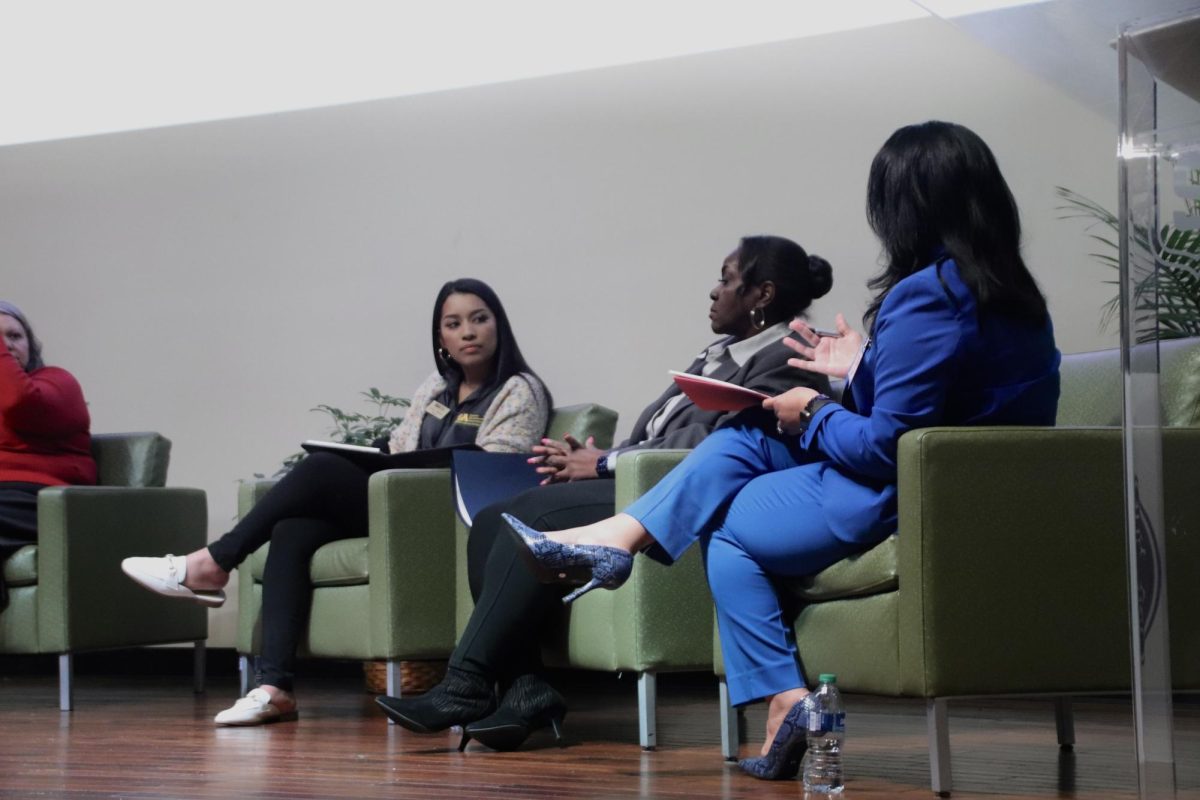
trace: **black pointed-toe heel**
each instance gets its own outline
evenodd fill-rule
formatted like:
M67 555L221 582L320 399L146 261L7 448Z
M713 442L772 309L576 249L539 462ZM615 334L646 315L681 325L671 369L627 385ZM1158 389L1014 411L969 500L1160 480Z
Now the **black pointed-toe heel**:
M556 742L562 743L562 723L567 710L566 702L558 692L541 678L535 675L523 675L515 680L504 696L497 711L488 717L469 724L464 728L463 747L471 737L495 751L510 751L518 749L532 733L549 726L553 729Z
M434 733L446 730L454 725L463 725L486 717L493 713L497 706L495 695L491 682L481 676L451 667L442 682L422 695L410 698L382 696L376 698L377 703L388 717L404 728L419 733Z
M572 602L595 588L616 589L626 581L631 573L633 562L632 554L619 548L601 545L576 545L559 543L546 537L543 533L532 528L506 513L502 517L519 546L517 550L525 562L542 582L576 584L580 586L563 598L564 605Z
M806 701L802 700L796 703L788 712L776 733L766 756L739 760L737 765L745 772L755 777L766 780L782 780L794 778L798 774L802 757L806 748Z

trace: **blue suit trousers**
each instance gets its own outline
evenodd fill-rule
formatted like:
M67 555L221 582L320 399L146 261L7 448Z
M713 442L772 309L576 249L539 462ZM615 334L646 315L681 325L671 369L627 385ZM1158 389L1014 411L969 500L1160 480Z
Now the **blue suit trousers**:
M756 427L735 425L716 430L656 486L624 511L642 524L672 561L698 540L716 610L731 700L737 706L806 684L791 628L772 582L772 576L811 575L863 548L836 538L822 511L821 476L828 462L815 460L799 448L797 437L769 435Z

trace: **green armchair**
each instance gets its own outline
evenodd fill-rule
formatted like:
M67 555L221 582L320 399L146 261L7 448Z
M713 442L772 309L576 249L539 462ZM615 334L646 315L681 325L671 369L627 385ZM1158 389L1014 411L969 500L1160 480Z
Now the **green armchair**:
M342 540L321 547L313 557L310 573L314 589L307 635L300 653L313 657L386 661L387 694L400 695L399 667L402 660L446 659L455 646L455 514L449 469L386 470L372 475L368 484L369 536ZM237 642L243 695L251 687L251 656L258 652L261 639L262 579L269 544L254 552L239 569ZM583 440L588 436L611 441L617 414L601 406L587 404L556 409L552 414L547 435L559 437L569 433ZM243 516L276 482L261 480L243 483L239 492L239 511Z
M191 641L195 647L195 691L203 691L207 610L150 594L126 578L119 567L124 557L152 552L186 553L203 546L207 538L206 499L201 489L165 488L171 441L155 433L93 435L92 450L99 469L99 485L51 487L38 494L38 543L18 550L1 565L10 591L10 604L0 615L0 654L59 654L60 710L69 711L73 705L73 655L79 652Z
M1074 744L1069 694L1130 690L1130 667L1121 429L1121 376L1118 350L1064 356L1058 426L1041 428L931 428L908 432L899 443L899 533L872 549L789 586L799 610L794 623L797 645L807 673L834 672L843 691L926 698L932 787L939 795L951 792L947 701L963 697L1046 694L1055 698L1059 743ZM1192 573L1200 558L1200 495L1195 492L1195 468L1200 452L1200 341L1163 342L1162 351L1163 455L1169 545L1167 577L1175 688L1200 689L1200 637L1193 621L1200 617L1200 589ZM738 726L721 679L723 755L736 758ZM714 649L716 672L724 674L718 645Z
M619 590L591 592L563 610L562 622L550 631L544 654L549 665L601 671L632 672L637 675L639 742L644 749L653 749L656 745L656 677L659 672L709 671L712 667L711 642L712 608L698 548L691 549L670 569L647 558L637 558L630 579ZM683 450L646 450L622 454L616 481L616 509L623 509L653 486L688 453ZM467 579L466 528L459 522L457 540L458 629L461 634L474 606Z

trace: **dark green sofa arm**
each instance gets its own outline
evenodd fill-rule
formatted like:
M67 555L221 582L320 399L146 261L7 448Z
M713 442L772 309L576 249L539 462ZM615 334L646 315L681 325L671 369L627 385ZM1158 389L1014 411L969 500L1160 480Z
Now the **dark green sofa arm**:
M370 606L372 610L369 622L374 650L390 653L402 648L408 658L443 658L455 644L454 615L454 520L451 479L449 469L406 469L381 471L370 476L368 487L368 557ZM242 482L239 491L239 516L243 516L279 481L271 479ZM241 652L251 652L254 639L253 618L239 613L238 641ZM239 581L239 600L244 609L255 607L253 580L243 579Z
M712 661L711 644L712 608L698 548L692 548L676 564L669 568L644 557L636 557L633 573L625 585L616 591L595 591L570 606L569 641L558 645L566 647L571 666L598 670L677 671L710 669ZM620 455L616 481L616 509L623 509L653 486L688 454L686 450L647 450ZM595 630L609 631L606 637L595 636Z
M60 652L172 642L207 638L207 615L204 608L153 595L129 580L119 568L122 558L137 555L184 554L203 546L208 536L205 492L197 489L69 486L43 489L38 496L38 622L45 652ZM131 608L139 609L136 615L129 614Z
M372 642L385 643L384 650L393 651L395 642L402 641L408 658L443 658L455 645L455 575L454 510L450 469L407 469L376 472L369 481L369 554ZM377 613L390 606L390 613Z
M928 696L1124 689L1129 685L1129 646L1121 430L1109 428L1008 428L931 428L906 433L899 444L899 643L903 693ZM1200 593L1191 570L1200 560L1200 495L1194 488L1200 429L1167 429L1164 435L1170 573L1168 580L1177 687L1197 681L1197 645L1193 622L1200 614Z

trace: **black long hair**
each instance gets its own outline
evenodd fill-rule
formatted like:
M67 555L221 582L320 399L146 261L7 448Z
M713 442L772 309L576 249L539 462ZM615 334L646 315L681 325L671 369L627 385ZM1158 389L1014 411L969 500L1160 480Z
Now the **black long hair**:
M882 272L867 283L876 292L863 320L870 329L887 294L901 280L933 262L940 248L956 261L961 276L974 295L979 309L1034 320L1044 320L1048 314L1045 299L1020 254L1020 223L1017 205L990 149L978 135L964 126L946 122L932 121L900 128L889 137L871 164L866 200L868 223L882 242L887 262Z
M527 372L536 378L547 398L548 404L552 405L550 393L544 382L529 366L521 352L505 310L499 298L492 288L482 281L469 278L461 278L444 283L434 302L432 321L432 347L435 363L440 374L444 377L453 377L455 382L461 382L463 375L461 367L453 361L442 357L440 350L439 339L442 309L448 296L456 293L471 294L480 298L494 315L497 329L497 347L492 375L487 385L491 387L501 385L514 375Z
M35 335L31 325L24 313L14 304L0 299L0 314L4 314L16 320L23 328L28 342L29 352L28 362L25 367L26 373L31 373L45 365L42 356L42 346L40 341Z
M774 301L764 312L768 325L800 315L808 308L812 301L828 293L833 283L831 264L822 257L808 253L797 243L781 236L760 235L743 237L738 248L738 260L742 291L769 281L775 285L776 292Z

